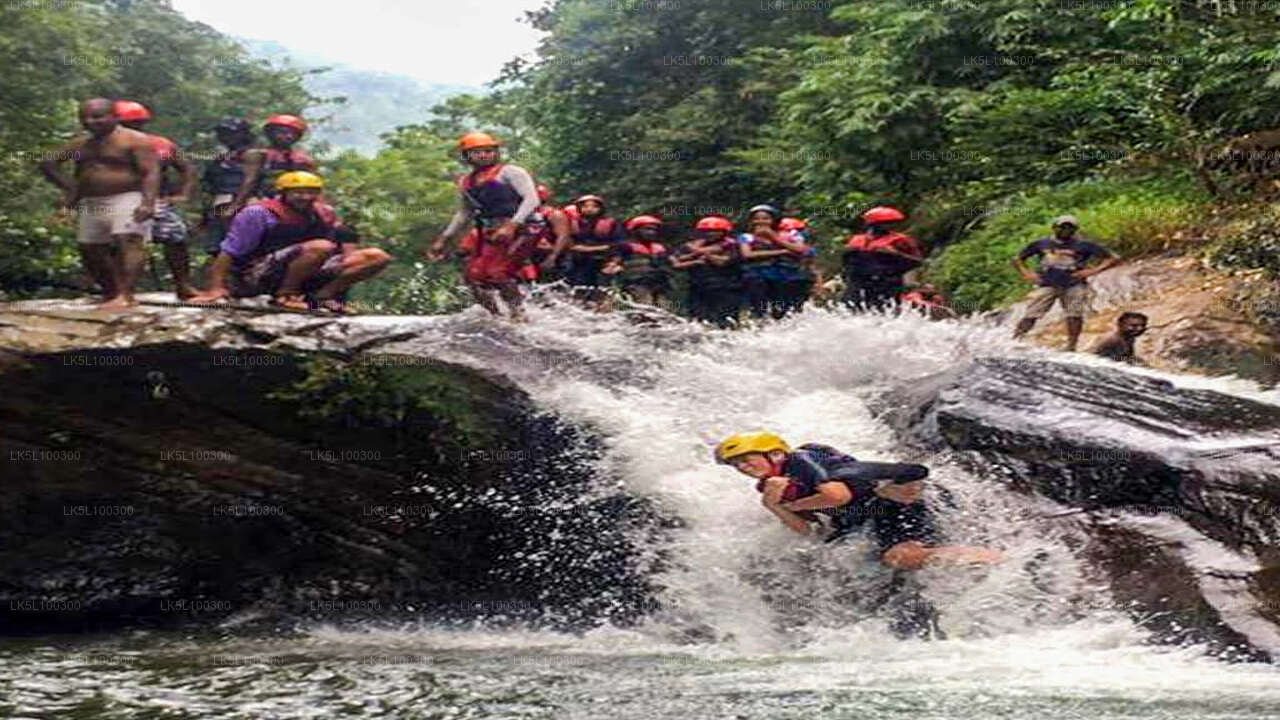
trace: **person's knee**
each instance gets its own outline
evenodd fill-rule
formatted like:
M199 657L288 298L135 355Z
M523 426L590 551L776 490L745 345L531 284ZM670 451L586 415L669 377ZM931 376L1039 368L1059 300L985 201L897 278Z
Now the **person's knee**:
M382 268L389 264L392 260L392 256L385 251L379 248L367 248L360 251L363 262L368 266Z
M882 562L887 566L895 569L912 570L922 568L929 556L928 548L922 543L918 541L904 541L893 546L884 552L882 556Z
M301 253L312 256L322 256L330 254L339 249L336 243L327 239L312 239L299 243L299 248Z

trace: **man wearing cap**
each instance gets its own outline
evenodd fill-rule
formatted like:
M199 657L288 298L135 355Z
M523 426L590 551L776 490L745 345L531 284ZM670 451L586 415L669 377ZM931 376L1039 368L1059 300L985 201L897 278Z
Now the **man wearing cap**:
M1087 279L1120 263L1121 258L1106 248L1083 239L1078 233L1080 223L1073 215L1061 215L1053 221L1053 235L1042 238L1026 246L1012 262L1022 276L1038 286L1027 296L1028 308L1016 327L1013 338L1019 338L1029 331L1052 307L1056 299L1062 304L1066 318L1068 338L1067 351L1075 351L1083 325L1083 317L1089 298ZM1038 271L1031 270L1025 262L1034 257L1039 259ZM1090 260L1103 258L1099 264L1089 269Z

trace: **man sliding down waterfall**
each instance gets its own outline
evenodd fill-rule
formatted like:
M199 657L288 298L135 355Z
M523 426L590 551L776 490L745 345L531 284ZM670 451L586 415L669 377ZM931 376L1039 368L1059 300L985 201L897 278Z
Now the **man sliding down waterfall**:
M819 513L830 518L835 531L826 539L831 541L855 531L869 520L885 566L900 570L915 570L931 564L986 564L1001 561L1003 552L989 548L941 544L930 510L923 500L923 480L929 472L925 466L912 464L861 462L826 445L805 444L793 451L783 439L772 432L737 434L721 442L715 450L715 460L758 480L756 488L762 495L762 503L789 529L808 536Z

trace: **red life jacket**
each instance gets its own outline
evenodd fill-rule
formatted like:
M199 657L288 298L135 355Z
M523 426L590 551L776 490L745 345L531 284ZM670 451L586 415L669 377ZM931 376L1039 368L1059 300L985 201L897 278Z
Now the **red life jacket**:
M333 208L326 204L318 202L313 205L315 212L307 214L300 213L277 198L271 198L256 203L270 211L279 221L267 230L252 257L256 258L306 240L317 239L334 239L338 227L340 223Z
M667 255L667 248L660 242L646 243L633 240L626 242L620 247L623 267L622 273L624 277L632 278L663 273L661 259Z
M524 199L515 188L496 178L507 165L497 164L491 166L480 168L462 177L459 182L459 189L464 199L474 212L474 217L481 221L510 218L515 216Z
M866 252L880 252L890 248L922 259L924 253L917 240L910 236L891 231L885 235L877 237L867 233L861 233L853 236L845 243L845 249Z
M167 170L171 168L175 168L174 159L179 150L176 144L171 140L162 136L149 134L148 138L158 160L162 179L161 190L162 195L173 195L177 188L169 181Z
M615 218L608 216L598 216L591 220L584 218L571 216L571 233L574 244L589 245L596 245L611 242L616 237L618 222Z
M276 178L283 173L298 170L315 171L317 166L313 158L305 151L301 149L281 149L274 147L265 148L265 154L259 186L259 197L273 197L276 193L274 186Z

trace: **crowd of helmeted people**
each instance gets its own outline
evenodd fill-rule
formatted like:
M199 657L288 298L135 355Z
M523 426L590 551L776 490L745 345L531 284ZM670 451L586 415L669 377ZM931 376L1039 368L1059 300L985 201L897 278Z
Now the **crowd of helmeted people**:
M531 285L556 283L589 307L605 310L621 301L678 311L720 327L735 327L748 317L779 319L802 310L814 297L862 311L910 307L936 319L954 314L933 286L908 282L926 255L920 242L897 229L908 218L897 208L878 205L860 214L865 227L841 243L840 273L824 283L817 260L818 250L806 221L765 202L736 217L708 214L681 227L656 213L616 218L604 196L583 193L561 208L527 169L502 160L500 140L484 132L470 132L458 140L457 153L470 169L458 179L456 213L424 253L433 262L462 261L464 278L480 304L492 313L524 319L523 301ZM393 259L385 251L365 244L324 199L325 183L313 158L298 145L309 128L300 116L272 114L261 126L266 145L256 144L252 125L242 118L225 118L213 128L223 150L198 169L172 140L145 131L152 111L139 102L98 98L82 102L78 116L86 132L43 160L41 172L65 193L64 204L79 211L78 246L89 275L102 288L102 308L121 309L135 305L134 291L146 259L145 242L162 243L179 299L201 305L260 295L285 311L346 313L349 288L380 273ZM1114 253L1079 236L1079 221L1068 215L1053 221L1054 233L1028 245L1013 264L1035 288L1014 336L1023 335L1057 302L1065 309L1070 349L1075 349L1089 295L1086 279L1121 262ZM205 192L199 236L212 259L202 291L192 282L187 248L191 234L179 208L196 200L198 186ZM1133 361L1133 340L1145 330L1146 317L1128 313L1102 355ZM68 179L58 169L66 161L75 161L75 175Z
M459 206L454 218L427 252L431 260L444 261L448 242L457 241L456 253L464 262L466 279L479 302L496 314L502 299L514 317L521 317L521 283L563 282L581 301L603 310L619 297L640 304L683 309L693 318L723 327L736 326L745 316L780 318L803 309L810 298L834 284L823 283L817 263L818 251L805 219L787 216L772 204L757 204L739 218L716 214L695 219L689 227L677 227L656 213L625 218L614 217L604 196L585 193L561 208L554 204L551 189L536 182L528 170L501 161L499 140L486 133L469 133L459 140L459 153L473 169L459 180ZM862 213L865 229L846 240L843 249L840 300L854 309L879 310L902 302L938 314L947 312L940 294L930 286L907 287L906 275L921 265L925 255L919 241L893 228L907 217L894 207L880 206ZM673 297L675 274L687 273L685 297Z

